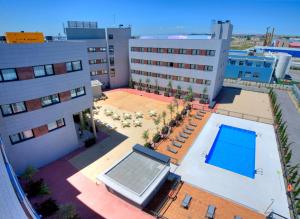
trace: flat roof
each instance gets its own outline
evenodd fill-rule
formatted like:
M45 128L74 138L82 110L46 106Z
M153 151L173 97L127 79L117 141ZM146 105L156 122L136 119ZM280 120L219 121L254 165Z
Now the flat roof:
M160 153L153 154L150 149L144 147L139 145L135 145L132 151L110 168L106 171L98 176L97 178L111 188L125 197L138 204L143 206L143 204L169 172L170 169L169 160L164 158L168 156L156 156Z
M289 207L286 193L286 189L283 177L274 128L272 125L242 119L213 113L204 127L175 173L182 176L182 180L192 185L245 206L262 214L270 207L274 212L289 218ZM249 130L256 132L255 165L256 173L254 179L205 163L205 158L211 148L219 130L219 126L223 124Z
M148 35L136 37L139 39L165 39L176 40L193 39L211 39L211 34L193 34L189 35Z

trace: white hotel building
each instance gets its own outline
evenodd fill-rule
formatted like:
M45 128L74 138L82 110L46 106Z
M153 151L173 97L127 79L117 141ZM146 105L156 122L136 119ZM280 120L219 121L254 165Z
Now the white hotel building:
M177 89L181 90L181 94L185 94L191 88L195 98L207 99L210 103L216 97L222 86L223 82L225 69L227 64L228 53L232 31L232 24L228 21L224 22L218 21L212 25L212 32L210 36L206 35L173 36L165 37L142 37L129 40L129 53L131 76L133 82L136 86L140 86L145 89L147 86L152 90L158 90L162 94L168 90L171 80L172 89L171 93L174 94Z

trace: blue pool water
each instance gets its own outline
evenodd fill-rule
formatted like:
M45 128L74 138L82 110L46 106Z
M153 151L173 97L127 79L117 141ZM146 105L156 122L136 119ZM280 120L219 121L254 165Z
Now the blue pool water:
M255 173L255 150L256 134L255 132L230 126L225 125L221 125L219 129L218 133L210 150L206 158L205 162L212 165L243 175L254 179Z

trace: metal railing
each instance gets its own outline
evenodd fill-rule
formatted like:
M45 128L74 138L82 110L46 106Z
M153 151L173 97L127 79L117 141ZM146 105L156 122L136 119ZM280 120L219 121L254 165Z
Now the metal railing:
M4 157L3 158L4 163L9 177L13 188L20 203L20 204L28 218L35 219L40 219L41 217L42 216L38 215L27 198L24 192L12 167L11 166L5 153L4 146L4 145L0 136L0 156Z
M266 218L269 219L289 219L285 217L272 211Z

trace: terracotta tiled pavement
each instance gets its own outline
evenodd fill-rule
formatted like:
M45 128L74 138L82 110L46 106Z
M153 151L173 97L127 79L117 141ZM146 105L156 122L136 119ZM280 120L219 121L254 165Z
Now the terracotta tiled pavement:
M179 219L183 218L196 219L200 219L205 218L206 213L208 205L214 205L216 208L215 219L233 219L237 215L244 219L261 219L265 218L265 216L245 207L230 201L207 192L201 189L196 188L186 183L184 183L178 192L177 197L173 202L169 202L161 211L164 217L171 219ZM188 209L181 207L181 203L185 196L185 194L191 194L192 198Z

